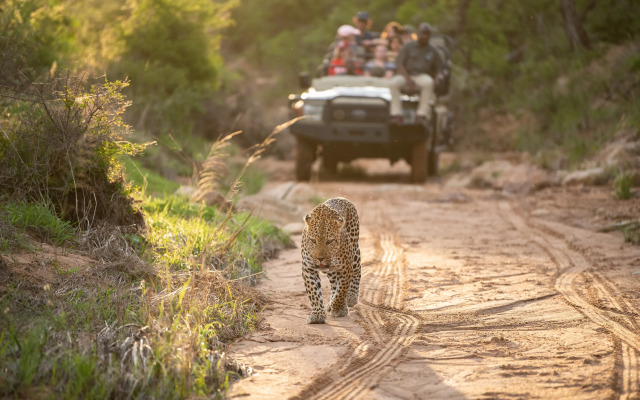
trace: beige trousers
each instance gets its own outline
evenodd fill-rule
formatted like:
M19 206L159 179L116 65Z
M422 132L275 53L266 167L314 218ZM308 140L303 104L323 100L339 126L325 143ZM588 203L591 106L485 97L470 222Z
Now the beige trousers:
M423 116L430 120L431 112L430 106L434 101L435 97L434 88L434 81L430 75L427 74L413 75L412 77L420 91L420 97L418 107L416 113L417 116ZM402 89L406 89L406 81L404 77L398 74L392 77L389 85L391 94L390 113L391 116L399 116L403 114L400 96Z

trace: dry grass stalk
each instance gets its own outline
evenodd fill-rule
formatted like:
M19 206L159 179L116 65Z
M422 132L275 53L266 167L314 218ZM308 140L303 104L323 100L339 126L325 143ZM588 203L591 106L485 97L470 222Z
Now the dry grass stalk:
M249 166L259 159L269 146L276 140L276 136L297 121L304 117L299 117L288 121L278 126L259 144L255 148L245 164L234 180L226 197L229 202L238 192L241 186L241 181Z
M227 172L227 168L225 160L229 155L228 151L228 147L231 143L232 138L243 132L237 131L225 136L213 143L207 157L202 163L198 170L195 171L197 178L197 192L202 193L218 190L222 178Z

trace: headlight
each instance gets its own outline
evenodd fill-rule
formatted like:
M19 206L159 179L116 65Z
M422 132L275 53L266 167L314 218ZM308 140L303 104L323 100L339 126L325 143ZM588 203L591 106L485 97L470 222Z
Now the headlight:
M311 100L305 100L302 105L302 114L309 119L316 121L321 121L323 112L324 105L325 101Z

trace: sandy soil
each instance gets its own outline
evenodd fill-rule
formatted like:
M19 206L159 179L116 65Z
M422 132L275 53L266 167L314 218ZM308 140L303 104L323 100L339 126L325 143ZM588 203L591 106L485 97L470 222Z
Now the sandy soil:
M597 229L629 215L640 215L639 201L613 201L610 188L596 187L550 188L525 196L508 196L492 191L446 190L440 181L413 186L406 181L407 166L398 164L391 170L386 162L365 164L365 179L322 181L305 184L292 182L292 164L271 162L265 169L277 171L276 178L255 200L256 209L269 217L268 207L259 206L275 200L289 204L289 218L278 216L279 222L294 232L294 239L299 245L302 215L318 200L341 195L353 201L360 214L363 267L360 301L345 318L328 317L327 325L306 325L310 307L301 278L299 249L287 250L266 265L265 277L259 287L272 301L265 311L263 329L229 346L232 357L253 367L256 374L233 384L227 396L232 399L467 399L519 398L534 399L640 399L640 291L640 247L625 242L620 232L598 233ZM323 280L324 295L329 296L328 280Z

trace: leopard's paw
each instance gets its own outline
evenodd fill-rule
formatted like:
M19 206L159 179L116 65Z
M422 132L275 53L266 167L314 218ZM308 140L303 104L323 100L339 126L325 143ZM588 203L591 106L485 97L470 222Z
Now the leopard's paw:
M307 317L307 323L310 324L325 324L326 322L326 316L323 312L323 314L315 314L313 313Z
M348 309L345 305L345 307L341 309L336 309L335 307L331 307L330 315L334 317L343 317L348 315Z

